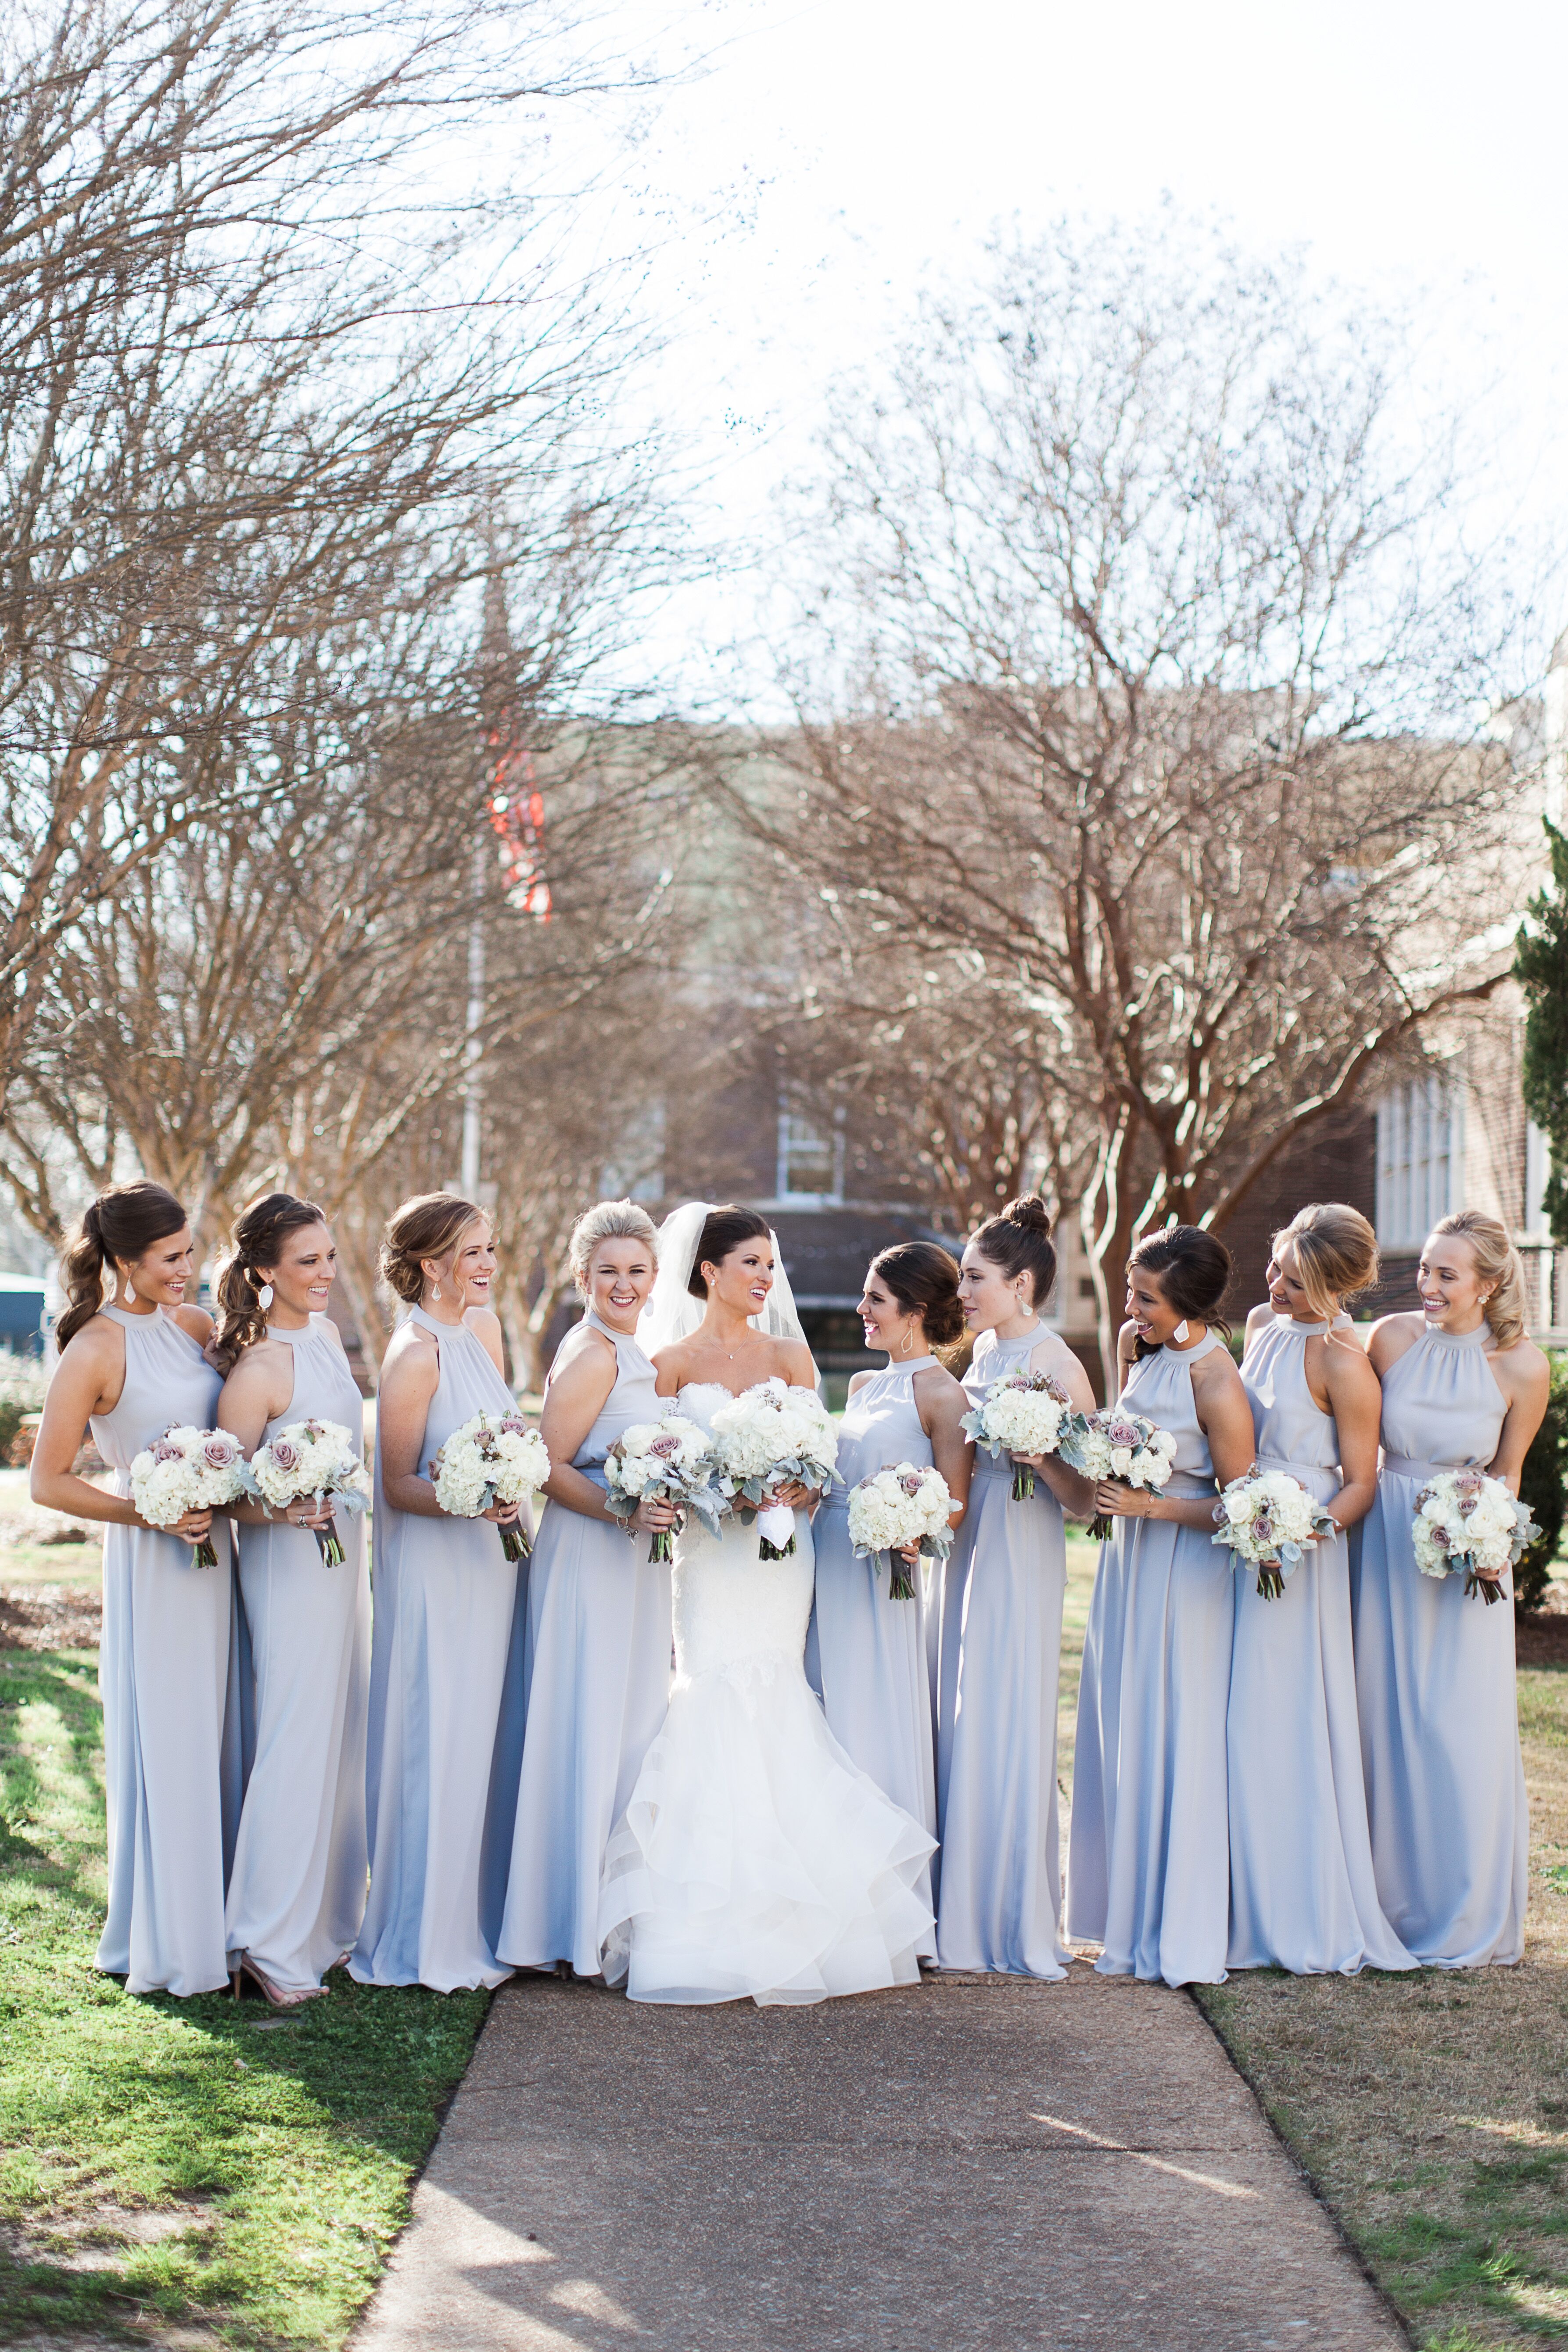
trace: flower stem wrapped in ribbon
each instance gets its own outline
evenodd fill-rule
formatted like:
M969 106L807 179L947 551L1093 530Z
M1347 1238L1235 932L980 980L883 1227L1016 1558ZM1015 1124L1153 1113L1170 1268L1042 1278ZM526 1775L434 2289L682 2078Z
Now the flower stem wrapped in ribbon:
M906 1555L911 1545L924 1557L945 1559L952 1548L952 1496L942 1475L931 1465L921 1467L904 1461L868 1475L850 1492L847 1509L848 1532L855 1556L889 1565L890 1600L913 1600L916 1591Z
M1003 1375L991 1384L982 1403L963 1416L961 1425L966 1434L994 1459L1001 1452L1035 1456L1060 1452L1066 1459L1064 1440L1085 1426L1083 1416L1076 1412L1068 1392L1052 1376L1041 1372L1019 1371ZM1037 1490L1034 1469L1027 1461L1016 1463L1011 1495L1013 1500L1032 1499Z
M350 1430L342 1424L311 1419L286 1425L252 1456L251 1466L262 1501L269 1511L283 1510L298 1500L330 1501L357 1514L369 1507L373 1489L360 1447ZM324 1565L342 1565L346 1556L333 1515L325 1526L312 1529Z
M630 1521L644 1498L667 1502L682 1515L690 1510L710 1534L718 1537L723 1499L714 1485L721 1465L705 1431L689 1417L669 1411L655 1423L629 1425L611 1445L605 1465L607 1488L606 1507L615 1517ZM654 1531L648 1562L668 1562L673 1557L672 1530Z
M514 1404L501 1413L479 1412L451 1433L439 1450L432 1465L432 1476L441 1510L457 1517L479 1517L498 1505L526 1504L542 1488L550 1474L551 1461L542 1439ZM527 1558L531 1549L530 1537L520 1520L499 1527L504 1558L512 1562Z
M746 1527L756 1519L760 1529L759 1556L763 1560L778 1560L795 1551L793 1510L768 1499L776 1487L796 1482L820 1493L830 1482L837 1459L837 1437L834 1423L813 1390L791 1386L777 1376L750 1388L714 1412L711 1431L721 1467L718 1483L732 1514Z
M1171 1478L1177 1442L1175 1437L1147 1418L1118 1404L1098 1409L1068 1433L1060 1450L1063 1460L1097 1484L1115 1482L1145 1491L1162 1490ZM1089 1538L1103 1541L1112 1533L1110 1517L1100 1513L1089 1524Z
M1515 1497L1502 1480L1479 1470L1459 1468L1443 1472L1418 1493L1413 1522L1413 1538L1417 1565L1423 1574L1437 1578L1464 1570L1466 1597L1479 1592L1488 1606L1501 1598L1500 1574L1515 1564L1540 1531L1528 1507Z
M151 1446L136 1454L130 1471L132 1498L142 1519L159 1528L172 1528L191 1511L221 1509L243 1497L258 1493L257 1483L237 1440L226 1432L188 1425L171 1425ZM210 1535L194 1543L194 1567L215 1568L217 1554Z
M1256 1463L1246 1475L1226 1484L1213 1511L1220 1530L1210 1540L1235 1552L1238 1567L1257 1567L1258 1596L1272 1600L1283 1595L1285 1581L1321 1535L1334 1531L1337 1522L1300 1481L1285 1471L1260 1471Z

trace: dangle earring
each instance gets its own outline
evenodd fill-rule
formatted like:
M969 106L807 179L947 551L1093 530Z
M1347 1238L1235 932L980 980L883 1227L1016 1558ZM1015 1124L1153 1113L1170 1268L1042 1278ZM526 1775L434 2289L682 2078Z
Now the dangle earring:
M125 1278L125 1302L127 1306L138 1303L137 1297L131 1276L127 1275Z
M431 1297L432 1304L439 1302L442 1295L439 1283L437 1282L432 1286Z
M1186 1342L1190 1335L1190 1328L1187 1321L1184 1318L1176 1328L1173 1335L1173 1342L1179 1346Z
M912 1331L907 1330L899 1351L900 1356L905 1357L909 1355L912 1340Z
M275 1296L274 1287L270 1281L261 1283L257 1292L258 1307L264 1311L269 1307Z

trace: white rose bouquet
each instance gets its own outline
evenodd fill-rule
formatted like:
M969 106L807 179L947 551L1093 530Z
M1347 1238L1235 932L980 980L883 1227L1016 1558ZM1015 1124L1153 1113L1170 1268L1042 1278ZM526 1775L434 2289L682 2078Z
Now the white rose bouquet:
M478 1517L499 1504L527 1503L542 1488L552 1467L545 1444L515 1405L498 1414L482 1412L468 1420L445 1441L430 1468L437 1499L443 1511L458 1517ZM499 1528L504 1557L511 1562L528 1557L531 1539L521 1520Z
M670 1411L654 1423L631 1425L611 1445L605 1465L607 1486L606 1506L615 1516L630 1521L644 1497L667 1502L681 1513L691 1510L711 1535L718 1536L722 1499L713 1484L720 1471L719 1459L703 1428L688 1417ZM669 1561L674 1554L670 1529L654 1531L648 1561Z
M1527 1506L1517 1500L1501 1480L1477 1469L1455 1469L1443 1472L1418 1493L1413 1524L1414 1548L1421 1573L1439 1578L1463 1569L1466 1572L1465 1594L1469 1597L1479 1591L1489 1606L1501 1597L1498 1578L1517 1560L1541 1531Z
M1157 1491L1166 1486L1172 1474L1177 1439L1148 1419L1118 1404L1098 1409L1067 1436L1060 1449L1062 1459L1097 1484L1113 1481L1142 1490ZM1111 1532L1111 1520L1102 1513L1091 1521L1088 1531L1091 1539L1105 1539Z
M250 1465L262 1500L269 1513L305 1499L331 1502L357 1514L365 1511L371 1500L372 1483L363 1464L361 1446L345 1425L311 1419L286 1425L253 1455ZM346 1556L333 1515L325 1526L313 1528L323 1565L342 1565Z
M795 1481L820 1492L830 1483L837 1458L837 1438L835 1424L813 1390L789 1386L777 1376L749 1389L716 1412L711 1427L721 1465L718 1486L744 1526L758 1518L761 1559L773 1561L795 1552L794 1513L785 1506L766 1503L770 1491Z
M1247 1475L1226 1484L1213 1512L1220 1531L1212 1538L1213 1544L1232 1549L1238 1567L1257 1567L1257 1591L1265 1600L1282 1596L1285 1580L1321 1535L1333 1531L1337 1523L1300 1481L1282 1470L1258 1471L1256 1463Z
M963 1416L961 1427L994 1459L1004 1450L1015 1454L1042 1455L1062 1450L1062 1441L1070 1431L1085 1427L1083 1415L1077 1413L1065 1389L1049 1374L1022 1371L1003 1375L992 1383L982 1404ZM1011 1490L1013 1500L1032 1499L1037 1486L1033 1468L1026 1463L1017 1463Z
M170 1528L192 1510L218 1510L259 1490L237 1440L226 1432L172 1424L151 1446L136 1454L131 1467L131 1496L140 1516L152 1526ZM216 1551L209 1536L195 1542L193 1565L205 1569L216 1566Z
M886 1559L889 1572L889 1599L912 1600L916 1589L903 1551L913 1544L922 1556L945 1559L953 1543L950 1521L953 1500L944 1479L933 1466L918 1466L906 1462L887 1466L866 1476L850 1492L847 1516L854 1556L871 1559L879 1567Z

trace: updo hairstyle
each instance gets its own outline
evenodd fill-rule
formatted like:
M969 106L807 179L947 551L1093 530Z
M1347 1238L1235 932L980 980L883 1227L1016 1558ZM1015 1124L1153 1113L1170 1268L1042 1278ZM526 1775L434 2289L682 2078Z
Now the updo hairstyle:
M881 1279L905 1315L921 1314L925 1339L937 1349L952 1346L963 1337L965 1326L958 1293L959 1267L950 1254L935 1243L914 1240L889 1246L873 1258L868 1275Z
M626 1200L600 1202L582 1214L572 1231L568 1250L570 1269L579 1292L586 1294L588 1267L595 1249L607 1239L625 1237L644 1243L657 1266L657 1234L652 1220L644 1207Z
M689 1295L705 1301L709 1291L700 1269L704 1262L719 1265L729 1254L747 1240L771 1237L769 1222L756 1212L729 1204L710 1209L699 1236L688 1285Z
M105 1273L116 1264L132 1264L158 1241L178 1233L189 1221L183 1205L169 1190L145 1178L106 1189L87 1207L79 1234L63 1255L61 1272L68 1303L56 1324L56 1344L61 1351L102 1307Z
M241 1354L266 1337L267 1313L259 1302L258 1292L279 1260L285 1236L293 1231L325 1223L324 1212L314 1202L279 1192L264 1196L246 1208L232 1231L230 1254L221 1267L216 1286L217 1328L208 1351L213 1361L226 1375Z
M1030 1305L1037 1308L1047 1305L1056 1280L1058 1259L1051 1235L1051 1220L1043 1198L1031 1193L1008 1202L997 1215L984 1221L971 1238L974 1245L1010 1280L1027 1271L1033 1279Z
M1179 1223L1147 1236L1134 1247L1128 1264L1158 1276L1163 1300L1182 1319L1201 1321L1228 1340L1229 1328L1220 1314L1231 1281L1232 1263L1228 1251L1210 1232ZM1136 1352L1139 1357L1157 1352L1157 1346L1136 1339Z
M488 1223L484 1212L469 1201L447 1192L412 1197L395 1211L384 1229L379 1255L380 1273L396 1297L413 1306L418 1303L424 1289L423 1260L441 1258L455 1250L464 1233L475 1223Z
M1500 1349L1510 1348L1526 1334L1527 1324L1523 1262L1502 1223L1479 1212L1466 1209L1443 1217L1434 1228L1435 1234L1450 1234L1467 1239L1474 1254L1478 1276L1491 1291L1482 1311Z
M1302 1289L1316 1316L1331 1320L1342 1304L1372 1287L1379 1276L1379 1251L1374 1230L1365 1216L1344 1202L1310 1203L1299 1210L1286 1226L1273 1235L1271 1247L1276 1258L1280 1245L1288 1241L1294 1245Z

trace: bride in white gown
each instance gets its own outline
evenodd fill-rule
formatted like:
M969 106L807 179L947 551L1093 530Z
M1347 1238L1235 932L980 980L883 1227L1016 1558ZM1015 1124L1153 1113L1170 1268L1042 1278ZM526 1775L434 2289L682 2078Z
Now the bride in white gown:
M925 1828L892 1803L834 1740L802 1665L815 1576L806 1489L786 1486L777 1499L795 1507L795 1552L776 1562L759 1559L759 1529L727 1518L716 1540L690 1517L677 1541L673 1575L676 1669L668 1714L607 1849L599 1920L605 1978L639 2000L703 2004L749 1997L758 2003L798 2003L919 1981L916 1949L932 1921L914 1889L934 1845ZM772 1376L815 1387L816 1373L765 1221L751 1211L691 1203L674 1213L659 1233L659 1277L637 1335L657 1367L658 1393L706 1425L726 1400Z

